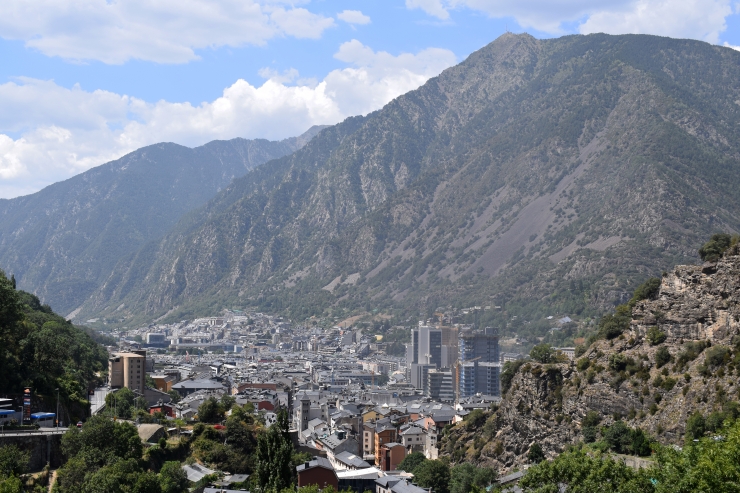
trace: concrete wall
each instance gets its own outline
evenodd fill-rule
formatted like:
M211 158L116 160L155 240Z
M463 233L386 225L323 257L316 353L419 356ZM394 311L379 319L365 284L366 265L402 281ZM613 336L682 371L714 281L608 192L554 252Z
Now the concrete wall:
M62 433L52 434L33 432L10 433L8 432L0 436L0 447L14 445L20 449L30 453L29 471L34 472L40 471L48 462L53 469L62 466L61 439Z

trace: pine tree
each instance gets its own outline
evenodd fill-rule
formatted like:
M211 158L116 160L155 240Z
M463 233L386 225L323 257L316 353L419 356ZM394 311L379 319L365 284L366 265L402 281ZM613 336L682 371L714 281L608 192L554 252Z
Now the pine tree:
M292 462L293 447L288 432L288 415L286 409L279 409L277 416L277 421L265 433L261 434L258 440L256 454L257 464L255 474L257 478L257 484L261 492L278 492L293 486L295 473Z

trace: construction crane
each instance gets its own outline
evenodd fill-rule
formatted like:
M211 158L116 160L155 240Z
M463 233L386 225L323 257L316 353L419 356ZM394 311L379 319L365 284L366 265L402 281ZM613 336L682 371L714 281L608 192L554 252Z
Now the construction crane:
M484 356L480 356L469 360L461 361L459 357L455 363L455 367L456 371L455 372L456 376L455 380L455 389L456 401L455 406L456 408L460 401L460 369L461 363L465 363L474 362L482 358Z

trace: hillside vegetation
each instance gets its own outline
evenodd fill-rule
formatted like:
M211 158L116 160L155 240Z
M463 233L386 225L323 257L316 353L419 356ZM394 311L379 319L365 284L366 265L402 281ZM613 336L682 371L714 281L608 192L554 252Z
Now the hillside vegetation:
M680 263L694 262L695 245L717 230L740 231L740 201L738 197L740 145L740 52L700 42L639 35L611 36L601 34L542 40L508 33L439 76L366 117L355 117L326 129L300 151L260 167L234 183L164 236L118 264L86 301L78 317L102 317L128 324L160 317L169 320L251 306L300 318L328 312L385 310L427 314L439 306L490 306L486 323L504 328L557 313L596 316L623 302L640 282Z
M14 282L0 270L0 362L0 394L18 397L22 395L24 387L31 387L34 395L42 399L47 410L55 408L58 388L61 402L60 410L65 422L76 421L89 413L88 390L105 381L101 372L107 372L107 353L104 347L94 340L96 336L94 332L77 327L53 312L48 305L42 305L36 296L15 289Z

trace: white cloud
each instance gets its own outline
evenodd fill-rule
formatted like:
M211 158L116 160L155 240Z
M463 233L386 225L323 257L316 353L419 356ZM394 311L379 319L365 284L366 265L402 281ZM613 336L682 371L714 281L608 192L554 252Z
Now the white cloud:
M337 18L341 20L350 24L368 24L372 21L369 16L365 15L359 10L345 10L337 14Z
M727 42L725 42L724 41L723 46L726 47L739 51L740 51L740 46L732 45Z
M720 35L726 28L725 18L733 13L731 0L602 0L598 2L591 0L522 0L515 2L504 0L406 0L406 8L420 8L432 16L442 19L448 19L451 10L465 8L482 12L496 18L513 17L525 30L530 28L553 34L562 34L566 32L564 23L579 23L578 30L583 33L604 32L613 34L644 33L682 38L692 38L717 43Z
M699 39L718 44L720 35L726 28L725 18L733 13L729 0L683 0L679 2L672 0L639 0L630 4L627 8L603 11L594 13L579 28L582 33L604 32L611 34L631 33L663 35L672 37Z
M259 73L268 80L258 87L240 79L224 90L220 98L197 105L161 101L154 103L106 91L85 91L79 87L64 88L51 81L23 78L0 85L0 198L26 194L152 143L167 141L193 146L213 140L238 137L279 139L299 134L314 124L334 124L349 116L374 111L396 97L419 86L457 61L454 54L447 50L430 48L415 54L404 53L397 56L384 52L376 52L353 39L341 45L335 57L348 64L347 68L330 71L322 81L302 81L294 68L280 74L267 68Z
M25 41L26 46L37 49L44 54L74 60L96 60L111 64L121 64L132 58L162 63L184 63L198 58L195 50L228 46L262 45L274 37L319 38L324 30L335 25L333 18L314 14L304 8L284 7L278 2L251 0L222 0L215 2L208 0L127 0L123 1L97 0L3 0L0 4L0 38Z
M451 8L450 1L446 7L441 0L406 0L406 7L410 9L415 9L417 8L422 10L428 14L443 20L449 19L449 8Z

